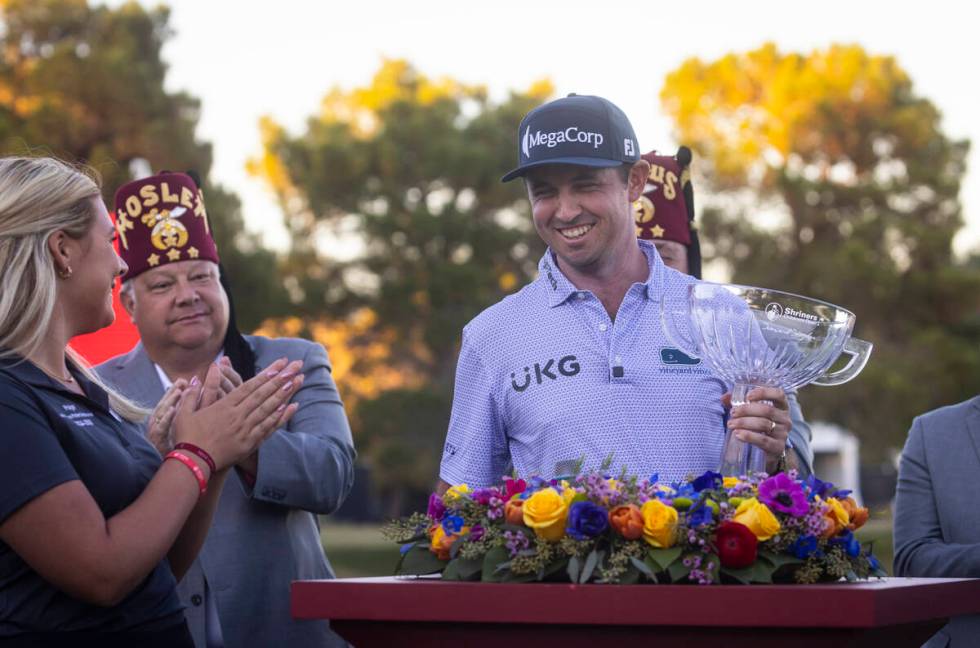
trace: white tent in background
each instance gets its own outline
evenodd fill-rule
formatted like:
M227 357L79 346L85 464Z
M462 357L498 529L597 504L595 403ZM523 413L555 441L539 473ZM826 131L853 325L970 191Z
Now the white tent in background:
M831 482L837 487L853 490L852 495L859 503L863 502L860 489L859 456L859 440L855 435L837 425L823 422L814 422L810 424L813 439L811 445L814 455L813 469L815 475L822 480Z

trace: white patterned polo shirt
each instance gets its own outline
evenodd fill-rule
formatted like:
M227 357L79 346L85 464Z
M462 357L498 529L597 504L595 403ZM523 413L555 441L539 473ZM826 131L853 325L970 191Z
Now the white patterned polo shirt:
M724 411L720 398L730 388L697 360L682 354L665 336L661 323L661 298L686 299L687 287L696 279L665 267L651 243L639 240L649 265L648 279L629 288L613 322L594 293L577 289L555 265L550 248L539 263L539 278L481 313L465 327L457 369L452 413L440 468L440 478L451 484L467 483L474 488L498 483L513 468L520 477L565 475L584 456L586 468L598 467L606 457L612 456L611 474L618 475L622 468L642 478L658 473L661 481L673 481L717 467L724 439Z

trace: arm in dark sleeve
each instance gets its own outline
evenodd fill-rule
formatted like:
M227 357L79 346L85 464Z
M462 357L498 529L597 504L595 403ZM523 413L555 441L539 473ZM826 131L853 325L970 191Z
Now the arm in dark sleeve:
M0 522L31 500L54 487L65 482L79 479L78 475L60 444L54 431L27 391L11 381L0 380Z
M958 544L944 542L924 440L924 426L920 417L913 422L900 462L896 498L894 529L895 558L894 567L896 576L915 577L980 577L980 543ZM964 514L975 515L975 510L965 510ZM971 477L964 475L964 480Z
M355 453L349 423L336 386L331 376L329 360L322 345L310 345L303 359L304 383L292 400L301 406L285 428L278 430L263 443L259 450L258 471L251 496L257 500L326 515L338 509L353 486Z

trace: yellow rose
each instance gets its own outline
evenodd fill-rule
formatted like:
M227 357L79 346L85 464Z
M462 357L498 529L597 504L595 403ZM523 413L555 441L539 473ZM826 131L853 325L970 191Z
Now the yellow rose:
M741 502L736 511L733 519L749 528L760 542L767 540L779 533L781 526L778 520L768 507L754 498L748 498Z
M523 506L523 515L524 523L535 530L536 535L550 542L556 542L564 536L569 503L576 493L571 489L566 489L561 494L553 488L549 487L537 491L526 500Z
M651 499L644 503L640 509L643 519L643 536L645 541L654 547L661 548L668 548L675 543L675 535L678 518L677 510L656 499Z
M458 484L460 485L453 486L448 489L443 496L443 501L447 504L455 502L460 499L465 495L470 493L470 490L467 484Z
M728 489L733 488L739 484L739 479L736 477L729 476L727 477L723 477L723 488Z

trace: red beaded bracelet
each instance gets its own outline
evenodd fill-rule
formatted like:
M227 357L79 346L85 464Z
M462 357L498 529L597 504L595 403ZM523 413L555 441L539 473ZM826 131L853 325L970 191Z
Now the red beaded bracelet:
M181 452L174 450L167 454L163 460L171 459L175 459L179 461L189 468L198 482L199 490L202 496L206 493L207 487L207 481L201 469L193 459Z
M208 466L212 474L217 473L216 465L210 454L200 447L194 444L185 442L179 442L174 447L175 450L181 449L189 451L201 458Z

